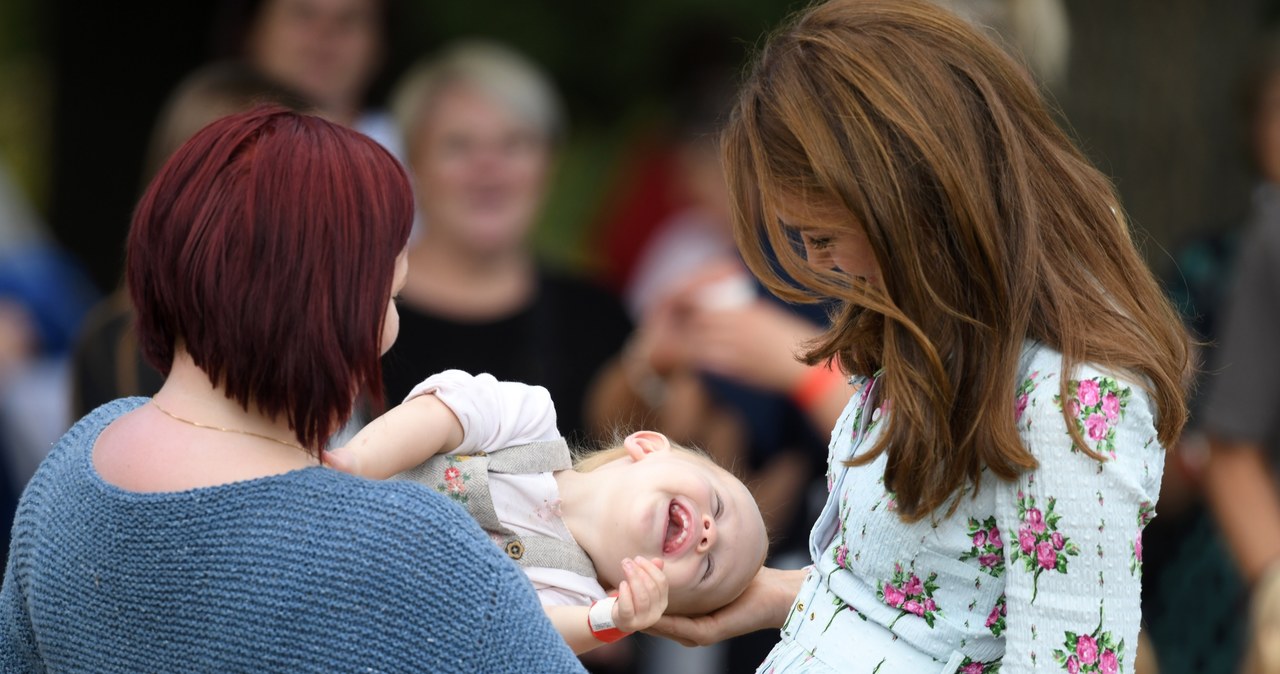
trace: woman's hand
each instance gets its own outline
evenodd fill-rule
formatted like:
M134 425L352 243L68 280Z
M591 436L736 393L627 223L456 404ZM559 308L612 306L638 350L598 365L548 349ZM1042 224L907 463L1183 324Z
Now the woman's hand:
M686 646L704 646L736 636L764 629L780 629L793 602L807 574L807 570L781 570L762 567L743 593L732 603L707 615L698 617L664 616L645 632L674 640Z
M689 318L682 335L686 342L687 358L698 368L753 386L782 393L789 393L804 376L808 368L795 358L804 343L820 334L820 329L776 305L764 300L757 300L745 306L722 310L697 310Z

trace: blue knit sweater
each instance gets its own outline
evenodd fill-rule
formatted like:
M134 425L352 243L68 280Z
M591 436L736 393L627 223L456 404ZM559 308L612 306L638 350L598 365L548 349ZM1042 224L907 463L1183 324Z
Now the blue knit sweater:
M124 491L103 481L92 468L92 447L103 427L147 400L136 398L111 402L82 419L62 438L30 482L18 507L0 601L0 671L189 672L306 671L348 672L581 672L581 666L546 618L529 583L463 510L431 491L407 482L373 482L317 467L254 480L182 492L143 494Z

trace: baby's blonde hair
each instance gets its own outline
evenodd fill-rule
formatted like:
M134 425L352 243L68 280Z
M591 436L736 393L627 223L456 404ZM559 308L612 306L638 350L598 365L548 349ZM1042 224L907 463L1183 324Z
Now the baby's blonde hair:
M591 472L615 460L629 456L623 444L627 435L619 431L614 433L612 439L596 449L575 450L573 468L576 472ZM703 459L720 468L720 466L709 454L700 448L684 446L668 439L671 447Z

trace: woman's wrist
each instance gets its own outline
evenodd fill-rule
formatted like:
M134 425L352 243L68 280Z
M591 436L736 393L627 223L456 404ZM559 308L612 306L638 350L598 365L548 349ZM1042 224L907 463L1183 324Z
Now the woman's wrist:
M768 627L781 629L812 566L807 566L801 569L791 570L769 569L773 576L770 583L773 589L773 596L768 605Z

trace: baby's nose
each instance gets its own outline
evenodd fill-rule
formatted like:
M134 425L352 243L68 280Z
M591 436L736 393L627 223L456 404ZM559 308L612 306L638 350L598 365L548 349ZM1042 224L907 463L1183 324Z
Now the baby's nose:
M714 545L718 533L714 518L708 514L704 514L701 519L701 528L700 537L697 549L700 552L704 552Z

